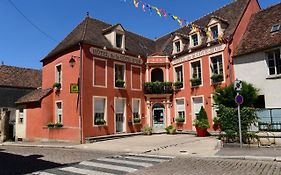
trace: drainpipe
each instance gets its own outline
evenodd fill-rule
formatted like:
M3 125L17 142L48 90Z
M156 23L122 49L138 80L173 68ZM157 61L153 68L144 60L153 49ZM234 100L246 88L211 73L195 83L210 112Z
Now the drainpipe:
M79 123L80 139L80 144L84 143L83 142L83 127L82 129L83 125L83 111L82 104L83 96L82 92L84 91L82 90L83 84L83 56L82 45L83 44L79 43L80 51L80 62L79 79L79 99L80 97L79 102Z
M233 82L232 71L231 56L231 52L230 43L232 42L233 38L232 36L231 36L227 43L228 58L228 62L229 74L230 84Z

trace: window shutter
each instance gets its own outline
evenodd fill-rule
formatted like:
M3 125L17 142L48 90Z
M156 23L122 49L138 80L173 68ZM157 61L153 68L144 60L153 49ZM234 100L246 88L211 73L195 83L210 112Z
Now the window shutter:
M181 111L185 111L184 103L184 99L180 99L182 100L176 100L177 110L177 112Z
M116 99L116 113L120 113L118 114L123 113L124 113L125 100L123 99Z
M139 113L139 107L140 101L138 100L134 100L133 103L134 103L133 106L133 112L135 113Z
M105 105L105 99L101 98L96 98L94 104L94 112L97 113L104 113Z

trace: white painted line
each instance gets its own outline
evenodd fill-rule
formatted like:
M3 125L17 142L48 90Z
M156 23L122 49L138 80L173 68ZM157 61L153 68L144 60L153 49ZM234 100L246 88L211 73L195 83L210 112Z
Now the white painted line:
M44 172L36 172L32 174L35 175L57 175L55 174Z
M126 167L114 165L108 164L99 163L86 161L84 161L78 164L83 165L95 167L97 167L109 169L114 170L129 172L133 172L138 170L134 168L132 168Z
M63 168L60 168L60 170L69 172L81 174L88 175L116 175L114 174L109 173L98 171L90 170L86 169L82 169L74 167L67 167Z
M156 162L160 162L158 163L168 161L168 160L161 159L151 158L140 157L128 156L127 156L119 156L127 159L138 160L149 161Z
M101 159L96 159L98 160L107 162L118 163L130 165L134 165L138 166L147 167L154 166L152 165L154 164L141 162L131 161L117 159L103 158L99 158Z
M176 157L170 156L166 156L158 155L154 155L142 154L138 154L128 153L125 155L136 156L150 157L155 158L161 158L172 159Z

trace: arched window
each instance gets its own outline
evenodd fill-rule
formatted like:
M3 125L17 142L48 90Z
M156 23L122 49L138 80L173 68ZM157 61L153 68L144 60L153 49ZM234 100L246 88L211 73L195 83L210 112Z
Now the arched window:
M152 70L151 75L151 81L154 82L159 81L160 82L164 82L164 79L163 70L159 68L156 68Z

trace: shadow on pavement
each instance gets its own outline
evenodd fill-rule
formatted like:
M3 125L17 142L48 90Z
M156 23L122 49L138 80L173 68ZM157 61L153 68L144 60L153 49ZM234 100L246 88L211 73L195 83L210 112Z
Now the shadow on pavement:
M46 169L53 168L63 165L61 164L55 163L39 159L40 158L44 156L40 155L36 155L24 156L18 155L2 152L4 150L0 150L0 173L2 175L17 175L35 172L36 171L44 170Z

